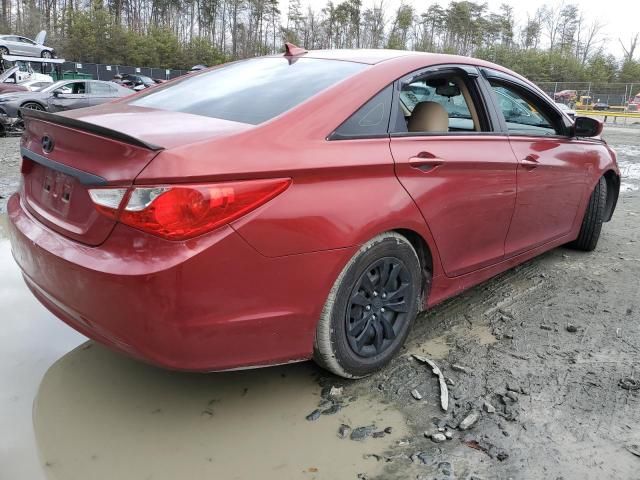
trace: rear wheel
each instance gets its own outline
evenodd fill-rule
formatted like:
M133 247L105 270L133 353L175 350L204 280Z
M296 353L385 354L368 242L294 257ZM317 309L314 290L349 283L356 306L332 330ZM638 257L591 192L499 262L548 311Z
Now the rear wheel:
M9 55L10 52L9 51L7 47L1 46L0 49L0 53L2 56Z
M42 105L36 102L28 102L24 104L23 103L22 108L36 110L40 111L44 111L45 109Z
M44 58L48 58L48 59L52 58L52 54L51 52L47 50L43 50L41 54L41 57Z
M607 196L607 186L605 178L601 177L590 197L588 205L583 220L578 238L569 244L570 247L586 251L592 251L596 248L599 238L604 218Z
M406 238L394 232L390 232L379 235L363 245L343 270L334 285L325 304L316 332L314 351L314 360L321 366L340 376L347 378L358 378L371 374L389 362L401 347L419 310L422 287L422 280L420 264L416 251Z

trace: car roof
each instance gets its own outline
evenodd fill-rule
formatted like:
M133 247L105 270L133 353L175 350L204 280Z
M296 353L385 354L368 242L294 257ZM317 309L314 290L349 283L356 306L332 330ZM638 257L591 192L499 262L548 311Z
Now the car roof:
M304 58L325 59L347 61L374 65L388 60L397 59L404 57L422 57L425 63L441 64L444 63L459 63L463 58L467 64L472 59L472 64L479 65L494 66L502 69L504 68L478 59L455 55L443 54L405 50L381 49L333 49L329 50L310 50L306 53L298 55L295 57ZM273 56L283 56L281 54Z
M309 58L326 59L348 61L369 64L376 64L386 60L410 55L423 54L419 52L385 49L332 49L330 50L310 50L306 53L300 55L300 58Z

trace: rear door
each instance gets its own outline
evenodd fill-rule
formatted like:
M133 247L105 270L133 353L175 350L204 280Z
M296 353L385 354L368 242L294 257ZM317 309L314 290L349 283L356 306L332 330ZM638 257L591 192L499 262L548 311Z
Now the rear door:
M110 101L114 99L116 95L116 89L105 82L97 82L87 82L89 91L89 97L91 105L98 105Z
M477 81L478 71L473 67L452 67L427 69L398 81L391 124L391 150L395 161L398 178L416 202L436 242L446 274L450 276L461 275L498 262L504 258L504 245L515 204L517 163L505 134L493 132L495 120ZM434 126L434 119L425 118L424 128L411 119L421 104L444 116L443 127Z
M592 164L589 160L588 142L569 138L569 120L551 105L551 100L546 99L521 80L501 72L484 70L496 104L510 138L510 143L518 162L517 178L518 190L515 211L505 246L507 256L512 256L553 240L569 233L574 225L585 191L588 167Z

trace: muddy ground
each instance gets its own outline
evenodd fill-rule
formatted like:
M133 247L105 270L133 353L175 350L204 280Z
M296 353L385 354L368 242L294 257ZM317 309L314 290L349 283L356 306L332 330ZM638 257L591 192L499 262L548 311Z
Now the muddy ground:
M177 478L190 471L190 478L423 479L640 479L640 390L634 390L640 371L640 129L606 127L604 136L617 151L624 178L623 191L613 221L605 225L597 251L588 254L561 247L507 272L419 316L404 351L384 371L361 381L348 382L329 375L310 364L203 376L163 372L112 353L90 342L61 357L45 374L34 402L33 423L39 461L46 478ZM6 197L18 184L18 139L0 139L0 195ZM450 405L447 413L441 409L438 380L413 354L432 358L447 379ZM464 431L459 424L470 415L477 414L477 421ZM430 437L437 433L452 437L436 444Z

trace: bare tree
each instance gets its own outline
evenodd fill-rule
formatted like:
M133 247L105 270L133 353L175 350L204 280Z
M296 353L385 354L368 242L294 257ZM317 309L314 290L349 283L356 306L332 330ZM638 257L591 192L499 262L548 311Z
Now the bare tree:
M634 60L635 51L638 43L638 39L640 38L640 33L635 33L635 35L631 38L629 44L628 49L620 38L619 41L623 49L625 54L624 58L624 62L629 62Z

